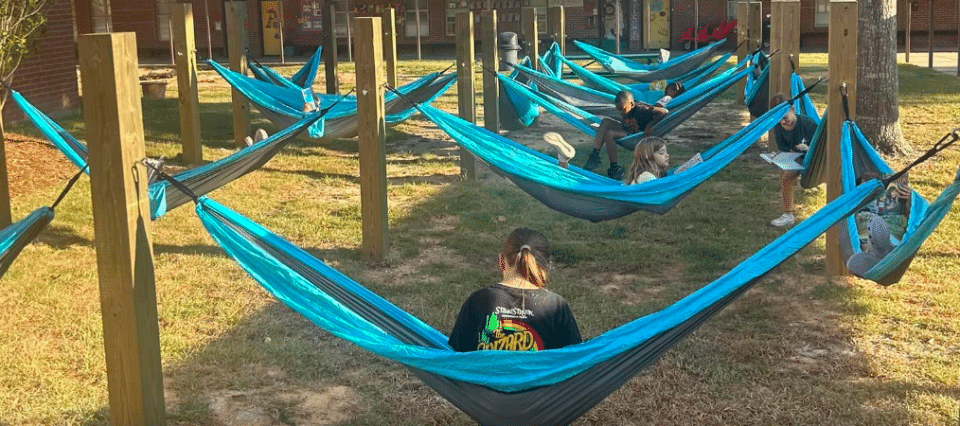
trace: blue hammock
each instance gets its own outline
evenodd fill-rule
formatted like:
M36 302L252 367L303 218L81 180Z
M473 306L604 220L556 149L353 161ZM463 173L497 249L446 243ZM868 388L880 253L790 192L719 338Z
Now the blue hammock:
M758 50L754 55L753 70L748 76L744 91L745 104L750 112L754 116L759 116L766 112L769 107L769 58L763 52Z
M322 51L322 46L319 46L314 53L298 71L293 76L288 79L272 69L258 62L253 58L248 56L248 68L255 77L258 80L297 90L307 89L312 88L316 78Z
M790 105L783 103L730 137L702 153L704 162L684 172L636 185L624 185L620 182L593 173L572 165L568 168L558 167L556 159L536 151L428 105L418 106L422 113L434 122L460 145L484 161L497 173L513 181L518 187L549 207L571 216L596 222L618 218L640 210L662 214L668 211L700 184L729 164L778 122Z
M232 71L213 61L207 62L236 90L255 106L269 120L279 127L287 127L309 115L311 112L304 112L304 104L309 104L316 108L328 107L339 98L334 95L315 94L307 89L300 91L263 82ZM456 74L431 73L399 88L404 97L389 93L385 93L385 121L388 126L396 125L412 116L416 111L407 99L417 102L430 103L444 93L455 83ZM323 141L356 136L358 128L356 97L348 97L329 112L322 121L318 121L307 130L308 137Z
M960 190L960 169L953 181L932 204L927 201L916 191L912 191L907 228L901 241L893 241L897 246L862 276L885 286L899 282L921 245L932 233L949 211ZM858 177L868 171L883 174L892 174L893 170L886 164L853 121L847 120L842 124L841 149L841 184L844 192L854 191ZM854 216L840 223L841 233L840 249L846 259L860 252L860 241Z
M501 351L454 352L447 344L447 336L260 225L205 197L198 201L196 212L213 239L268 292L318 326L336 336L407 367L419 378L482 425L552 426L569 424L646 367L654 363L661 355L742 294L766 274L882 190L880 181L870 181L836 199L719 278L662 310L636 319L577 345L537 352Z
M502 94L499 98L499 120L501 129L510 130L519 130L532 125L539 115L539 110L536 104L532 102L529 98L517 93L512 86L506 85L501 82L499 88ZM525 77L520 75L519 70L515 68L507 78L510 80L528 81ZM529 65L531 61L529 57L524 57L516 66L522 66ZM504 76L497 74L498 78Z
M664 80L681 76L697 68L702 64L720 47L724 44L726 40L717 41L701 48L673 58L663 63L650 65L641 64L582 42L574 40L577 47L592 58L605 69L614 74L645 82Z
M174 178L183 182L193 193L204 194L220 187L262 166L300 133L304 131L322 117L320 111L303 118L298 122L260 142L236 152L219 160L176 174ZM31 104L18 92L10 90L12 97L32 123L70 160L79 168L87 171L87 148L50 118ZM154 220L161 217L168 211L191 200L187 195L178 190L168 191L168 183L164 181L150 182L148 189L151 205L151 215Z
M540 68L543 72L558 78L562 78L562 70L563 64L560 59L561 53L559 44L554 41L541 58L537 58L540 62Z

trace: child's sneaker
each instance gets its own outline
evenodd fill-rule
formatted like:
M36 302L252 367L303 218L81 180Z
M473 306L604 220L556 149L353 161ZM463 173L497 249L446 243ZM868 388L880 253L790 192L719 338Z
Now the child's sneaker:
M773 220L770 224L775 227L784 227L793 225L796 221L794 214L790 213L783 213L781 216Z
M625 171L619 164L613 162L607 171L607 176L612 179L619 180L623 178Z
M255 132L253 139L253 143L258 143L268 138L269 136L267 132L264 129L260 128Z
M565 163L575 156L575 149L565 141L560 133L552 132L548 132L543 135L543 140L547 143L551 145L556 149L558 161Z
M583 166L583 169L590 171L592 171L597 168L600 164L601 160L600 157L600 153L598 149L594 149L591 153L586 162Z

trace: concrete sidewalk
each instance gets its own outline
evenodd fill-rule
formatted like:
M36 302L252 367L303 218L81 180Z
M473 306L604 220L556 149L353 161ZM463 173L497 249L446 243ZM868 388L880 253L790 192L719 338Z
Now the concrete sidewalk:
M958 68L958 52L935 52L933 54L933 69L948 75L954 76L958 76L957 72ZM920 52L916 51L911 51L909 64L925 68L929 66L929 51L924 51ZM898 53L898 63L907 63L905 53Z

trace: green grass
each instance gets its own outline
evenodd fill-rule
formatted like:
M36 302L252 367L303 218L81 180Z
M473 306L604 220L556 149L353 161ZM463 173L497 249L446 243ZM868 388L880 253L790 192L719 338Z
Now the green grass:
M568 299L587 338L668 305L719 276L781 234L766 223L778 214L776 172L757 160L758 146L695 191L673 210L662 217L642 212L596 225L549 210L503 179L484 173L480 182L459 182L456 149L430 122L418 117L388 131L390 251L384 263L368 264L359 253L361 229L355 140L323 144L296 141L262 169L212 193L211 197L277 232L443 332L449 330L464 298L473 290L497 280L496 255L503 238L516 226L540 229L552 240L554 263L549 286ZM704 424L858 425L957 424L957 362L960 322L960 208L956 207L925 245L901 283L887 288L856 279L826 280L822 238L774 271L756 287L579 420L576 425ZM160 334L170 424L221 426L251 415L261 424L468 425L473 422L400 367L326 334L263 292L206 234L190 207L183 207L153 224ZM0 425L107 425L108 419L105 367L88 182L85 178L62 204L51 227L24 252L2 280L0 312ZM904 64L901 68L901 109L905 137L918 148L929 144L960 122L960 80ZM232 152L228 88L211 72L200 72L204 158L217 159ZM179 150L175 89L164 100L143 102L148 155L175 158ZM951 149L919 167L910 179L916 189L930 200L953 178L960 156ZM680 143L670 148L676 162L710 145L711 139L687 139L684 134L731 134L700 115L704 128L678 127ZM61 187L40 188L13 200L15 218L53 200ZM447 61L402 62L402 80L450 65ZM807 216L823 204L824 190L797 191L801 215ZM804 54L800 62L806 79L826 73L826 55ZM58 120L82 138L82 117L74 116ZM438 100L440 108L456 111L455 89ZM342 86L353 86L353 64L341 64ZM541 127L514 134L534 138L545 130ZM253 113L254 126L277 130ZM28 126L12 126L15 132L34 133ZM822 87L814 91L817 103L824 103ZM620 152L620 162L630 164L629 152ZM908 159L889 159L895 169ZM728 103L718 109L743 110Z

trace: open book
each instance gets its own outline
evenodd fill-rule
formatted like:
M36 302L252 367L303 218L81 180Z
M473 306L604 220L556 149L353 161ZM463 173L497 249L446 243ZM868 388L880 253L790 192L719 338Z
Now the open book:
M761 153L760 158L769 163L774 165L783 170L801 170L803 165L797 161L802 157L804 153L790 152L780 152L778 153Z
M702 163L703 161L701 154L697 153L686 162L682 165L678 166L674 172L674 174L682 172L694 166L694 165Z

